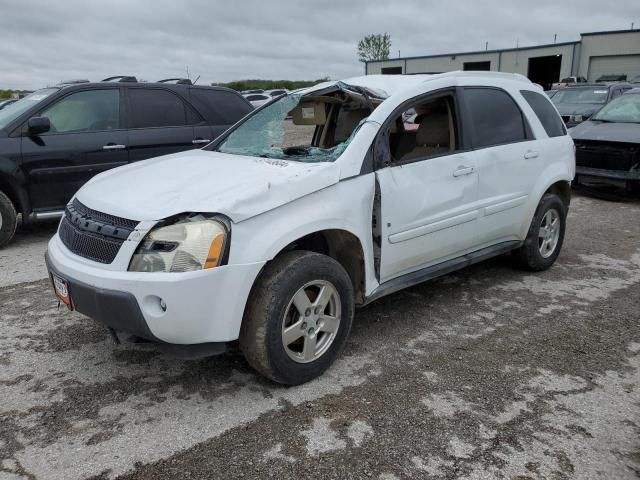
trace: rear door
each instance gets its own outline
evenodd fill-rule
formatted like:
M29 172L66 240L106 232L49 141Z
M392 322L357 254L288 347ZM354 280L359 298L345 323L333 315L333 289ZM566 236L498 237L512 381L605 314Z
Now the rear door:
M97 173L126 164L128 160L128 137L123 125L121 90L116 87L76 91L72 92L44 108L38 115L48 117L52 126L49 132L36 136L25 135L21 138L23 168L27 176L28 186L33 210L61 209L81 186Z
M203 142L197 142L194 127L204 121L197 112L183 101L181 97L168 89L140 87L131 86L127 88L127 113L129 129L129 145L130 153L129 160L132 162L195 148L201 147Z
M491 87L465 87L463 91L466 110L465 120L467 129L472 132L472 143L476 154L478 173L478 199L481 212L476 237L480 244L486 245L507 241L517 240L523 220L527 215L527 202L540 173L544 166L544 152L534 137L530 127L518 104L508 92L502 89Z

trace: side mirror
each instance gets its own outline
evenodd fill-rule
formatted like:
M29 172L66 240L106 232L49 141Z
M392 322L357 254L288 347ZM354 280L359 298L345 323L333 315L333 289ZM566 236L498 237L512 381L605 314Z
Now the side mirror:
M49 117L33 117L28 120L27 125L27 130L29 135L36 136L49 131L51 127Z

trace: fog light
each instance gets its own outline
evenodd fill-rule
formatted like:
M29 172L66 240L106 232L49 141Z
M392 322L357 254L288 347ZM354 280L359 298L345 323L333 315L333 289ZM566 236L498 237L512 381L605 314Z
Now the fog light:
M167 307L166 302L161 298L155 295L148 295L143 298L141 303L142 309L148 314L154 317L160 317L166 313Z

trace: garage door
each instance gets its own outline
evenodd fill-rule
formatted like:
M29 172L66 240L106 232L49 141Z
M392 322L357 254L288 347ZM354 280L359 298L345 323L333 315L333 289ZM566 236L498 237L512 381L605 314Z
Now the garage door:
M601 75L622 74L626 74L629 81L640 74L640 55L621 55L619 56L607 56L591 57L589 66L588 81L596 81Z

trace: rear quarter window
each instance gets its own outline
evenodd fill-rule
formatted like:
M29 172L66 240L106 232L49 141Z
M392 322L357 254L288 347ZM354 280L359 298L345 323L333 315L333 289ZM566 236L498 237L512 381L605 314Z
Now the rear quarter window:
M221 90L192 88L190 92L190 98L195 105L206 117L209 123L220 125L230 125L235 123L249 113L253 111L253 107L241 96L233 92Z
M561 118L549 100L545 95L532 91L524 90L520 92L527 102L531 107L543 126L548 136L551 137L564 136L566 133L566 128Z

